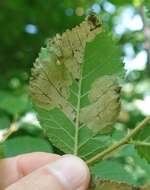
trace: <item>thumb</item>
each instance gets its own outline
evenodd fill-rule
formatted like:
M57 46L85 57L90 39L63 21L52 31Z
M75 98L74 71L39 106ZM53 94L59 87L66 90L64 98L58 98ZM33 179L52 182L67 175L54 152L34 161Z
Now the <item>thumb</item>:
M86 190L88 186L90 178L89 170L85 163L79 158L75 156L69 155L65 155L59 159L54 162L39 169L35 171L29 175L23 178L14 184L8 187L6 190L27 190L25 189L32 190L34 189L43 190Z

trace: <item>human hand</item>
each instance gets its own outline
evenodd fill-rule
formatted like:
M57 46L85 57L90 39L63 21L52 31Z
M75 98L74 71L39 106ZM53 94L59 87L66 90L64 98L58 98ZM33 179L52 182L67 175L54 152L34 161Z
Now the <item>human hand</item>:
M53 154L43 153L33 153L31 154L27 154L8 159L0 160L0 190L37 190L86 190L89 184L90 176L88 168L84 162L80 158L70 155L61 156Z

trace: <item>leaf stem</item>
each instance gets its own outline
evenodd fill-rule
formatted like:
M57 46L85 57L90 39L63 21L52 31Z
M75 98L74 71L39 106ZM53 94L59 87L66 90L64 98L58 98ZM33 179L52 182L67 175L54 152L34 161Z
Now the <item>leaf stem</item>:
M131 140L130 142L129 140L129 144L132 144L136 146L150 146L150 143L149 142L141 141L135 141Z
M92 158L88 160L87 159L87 164L90 165L91 165L100 160L101 160L108 155L114 151L127 144L130 144L130 139L134 136L141 130L145 127L145 125L149 123L150 121L150 116L147 117L139 124L125 137L119 142L115 144L103 151Z
M5 130L4 131L2 134L2 138L0 138L0 144L4 142L6 140L8 140L6 139L19 129L19 127L17 123L15 122L13 122L10 127L11 128L9 128Z

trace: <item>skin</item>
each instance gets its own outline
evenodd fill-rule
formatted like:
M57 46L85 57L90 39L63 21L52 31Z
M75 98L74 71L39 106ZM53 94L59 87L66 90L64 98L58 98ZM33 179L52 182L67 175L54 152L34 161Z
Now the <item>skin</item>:
M68 160L73 158L75 163L79 164L80 161L80 171L83 165L84 174L85 172L86 176L82 182L77 190L86 190L87 189L90 178L89 172L88 168L83 161L76 157L70 155L62 157L58 155L54 154L44 153L39 152L35 153L34 153L22 155L15 157L2 160L0 160L0 190L27 190L25 189L32 190L63 190L67 190L71 189L66 186L63 182L56 174L55 176L52 169L52 171L48 169L53 164L63 159L62 163L64 162L63 166L64 168L66 164L65 161L67 158ZM72 190L74 190L77 188L73 187L72 186ZM79 176L75 176L76 179Z

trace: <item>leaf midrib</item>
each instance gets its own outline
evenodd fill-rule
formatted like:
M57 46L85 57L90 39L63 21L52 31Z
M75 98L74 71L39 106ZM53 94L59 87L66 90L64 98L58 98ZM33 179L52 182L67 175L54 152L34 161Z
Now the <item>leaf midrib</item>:
M82 83L83 66L84 65L81 65L80 76L78 89L77 100L76 116L75 131L75 142L74 151L74 155L78 155L78 148L79 134L80 120L79 121L80 115L81 101L81 97Z

